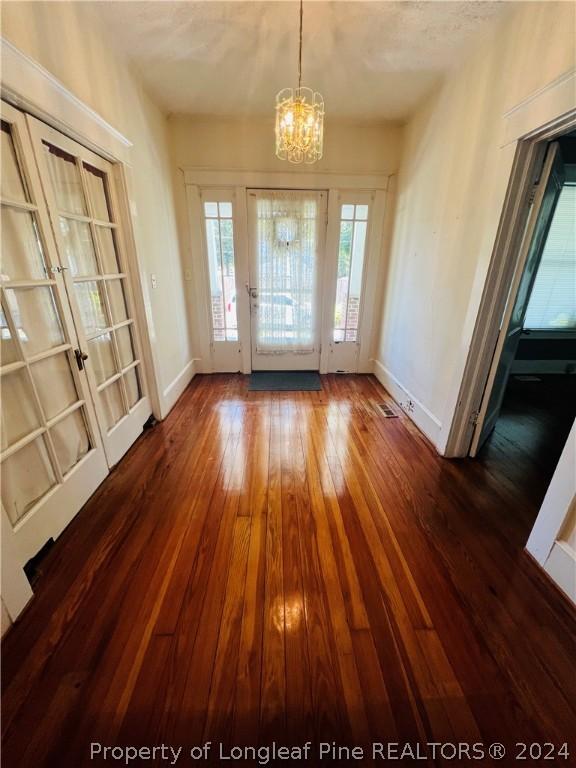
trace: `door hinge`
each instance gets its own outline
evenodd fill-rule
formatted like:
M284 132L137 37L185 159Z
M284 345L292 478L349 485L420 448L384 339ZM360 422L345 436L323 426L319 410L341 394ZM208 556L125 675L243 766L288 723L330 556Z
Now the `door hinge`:
M475 427L478 423L479 419L480 411L479 409L472 411L470 418L470 424Z
M84 369L84 363L88 358L88 354L84 353L79 349L75 349L74 352L78 368L80 371Z

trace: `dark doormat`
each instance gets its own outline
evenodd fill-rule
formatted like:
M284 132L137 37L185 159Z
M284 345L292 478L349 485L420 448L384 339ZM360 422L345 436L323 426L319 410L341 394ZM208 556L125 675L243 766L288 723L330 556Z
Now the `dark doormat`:
M322 389L321 384L320 377L317 371L255 371L250 376L248 389L252 391L317 391Z

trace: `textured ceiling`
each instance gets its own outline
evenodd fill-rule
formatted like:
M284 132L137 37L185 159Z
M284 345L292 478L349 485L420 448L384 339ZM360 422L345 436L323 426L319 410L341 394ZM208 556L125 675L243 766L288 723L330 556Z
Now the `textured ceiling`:
M174 2L170 0L115 2L106 1L93 4L108 29L112 44L131 58L153 97L169 113L247 115L270 114L277 90L296 83L298 39L298 4L290 0L274 2L205 0L201 2ZM489 32L495 18L507 9L508 2L324 2L317 0L304 3L303 84L322 92L330 116L366 120L406 118L445 71L453 67L474 39Z

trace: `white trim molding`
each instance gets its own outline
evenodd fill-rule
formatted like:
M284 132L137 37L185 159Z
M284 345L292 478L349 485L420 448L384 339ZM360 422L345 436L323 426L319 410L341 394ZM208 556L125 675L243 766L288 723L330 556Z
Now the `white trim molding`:
M189 167L183 167L184 180L186 185L193 185L201 187L240 187L260 189L264 188L283 189L327 190L331 188L363 190L387 190L389 175L378 173L349 174L330 171L312 172L281 171L249 171L237 169L223 170Z
M161 407L161 418L164 419L169 412L176 403L196 374L196 359L191 359L176 377L163 391L163 395Z
M127 161L128 151L132 146L132 142L94 110L83 102L60 81L41 65L21 51L5 38L0 37L0 49L2 61L2 77L1 92L2 98L24 111L34 116L111 161Z
M439 419L422 403L378 360L374 359L373 372L377 379L419 429L432 443L436 447L442 425Z

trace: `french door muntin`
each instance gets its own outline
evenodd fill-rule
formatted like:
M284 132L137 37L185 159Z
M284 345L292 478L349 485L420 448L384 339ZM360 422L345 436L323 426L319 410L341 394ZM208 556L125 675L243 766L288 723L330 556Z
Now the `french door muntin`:
M143 370L141 350L121 230L118 202L112 176L112 164L34 118L28 117L34 150L43 181L53 231L60 255L65 282L82 353L86 358L84 363L98 419L105 452L109 466L116 464L140 433L151 411Z
M0 381L2 400L1 490L3 519L12 535L3 537L3 556L22 565L44 545L47 539L58 535L104 478L108 472L85 372L78 369L75 354L78 343L63 281L61 267L51 230L23 114L2 101L2 266L0 270L1 328ZM17 551L4 551L14 545Z
M320 364L323 286L322 280L327 218L327 192L312 190L265 190L247 189L250 250L249 271L250 275L249 290L250 298L252 361L252 370L319 370ZM284 203L286 208L285 213L281 210Z

